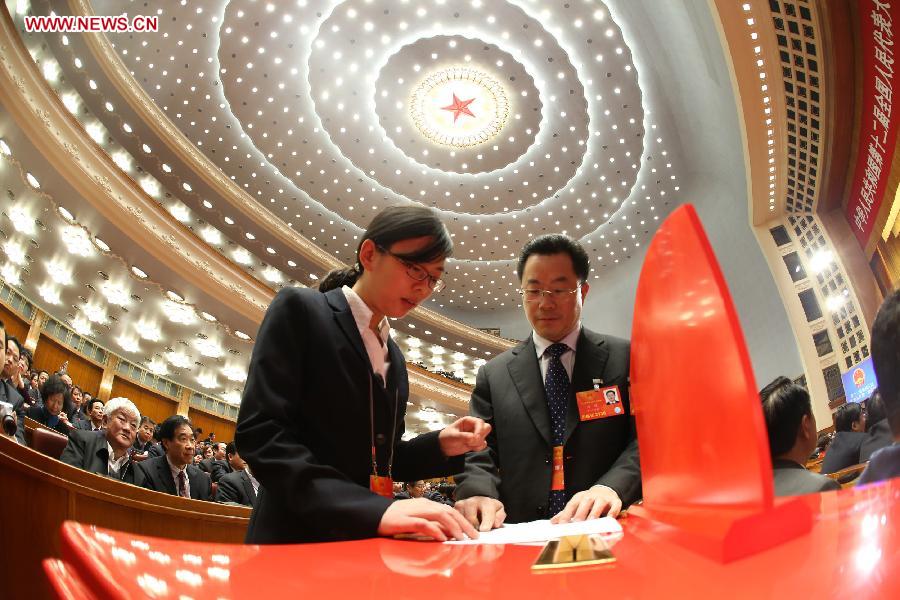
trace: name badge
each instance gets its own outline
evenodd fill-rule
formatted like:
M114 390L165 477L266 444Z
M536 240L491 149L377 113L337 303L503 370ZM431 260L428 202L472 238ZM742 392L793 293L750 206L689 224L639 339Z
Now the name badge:
M609 386L597 389L579 392L576 395L580 418L581 422L623 415L624 411L619 386Z
M391 477L374 475L370 475L370 490L379 495L389 499L393 499L393 481Z
M565 489L564 476L563 453L563 446L553 446L553 453L551 490L557 491Z

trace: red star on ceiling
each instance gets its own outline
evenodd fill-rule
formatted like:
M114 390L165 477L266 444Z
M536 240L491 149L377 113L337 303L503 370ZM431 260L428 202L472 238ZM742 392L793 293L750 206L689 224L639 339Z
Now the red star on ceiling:
M460 115L463 114L473 117L475 116L468 107L475 99L474 98L467 100L461 100L453 93L453 100L451 105L442 108L442 110L452 111L454 114L453 122L455 123Z

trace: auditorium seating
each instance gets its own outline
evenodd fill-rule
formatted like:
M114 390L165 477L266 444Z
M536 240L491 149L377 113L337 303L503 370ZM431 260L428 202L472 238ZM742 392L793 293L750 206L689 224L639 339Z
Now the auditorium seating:
M68 437L43 427L39 427L32 430L31 441L31 447L35 450L45 455L55 459L59 459L63 452L68 442Z
M133 486L69 466L4 437L0 437L0 486L3 510L0 520L4 542L0 547L0 578L4 583L3 598L45 597L51 592L41 571L41 560L60 555L58 532L63 521L68 520L135 533L176 539L215 542L240 543L243 539L251 510L245 507L223 505L181 498Z

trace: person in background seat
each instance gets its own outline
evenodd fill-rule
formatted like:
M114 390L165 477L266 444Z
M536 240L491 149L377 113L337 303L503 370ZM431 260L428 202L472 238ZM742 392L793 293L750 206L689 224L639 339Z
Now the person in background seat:
M183 497L209 501L211 497L211 482L209 475L192 465L195 441L191 423L187 418L181 415L175 415L166 419L160 426L159 435L166 453L165 456L152 458L136 464L136 477L142 477L142 486L148 489Z
M102 419L103 428L99 431L71 430L69 441L60 458L62 462L88 471L133 484L139 485L143 482L135 478L136 473L131 458L131 450L134 443L140 417L137 407L129 399L120 397L111 399L105 406L106 411Z
M866 423L866 413L858 403L846 403L838 408L834 416L835 434L822 463L821 474L834 473L850 466L860 464L860 447L865 439Z

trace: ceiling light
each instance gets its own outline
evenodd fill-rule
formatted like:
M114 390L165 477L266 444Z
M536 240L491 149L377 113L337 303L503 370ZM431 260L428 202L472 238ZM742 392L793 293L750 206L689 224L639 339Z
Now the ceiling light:
M93 252L93 244L87 232L80 227L74 226L68 226L61 229L62 239L68 250L71 254L84 257L92 256Z
M111 249L102 239L94 237L93 242L100 250L108 253Z
M131 353L135 353L139 351L139 346L137 340L131 337L123 335L121 335L115 339L120 347L127 352Z
M66 265L58 261L52 260L45 264L45 267L50 277L54 283L65 286L71 285L73 281L72 274L72 270Z
M92 336L93 333L90 322L82 316L77 316L71 323L73 328L78 335L87 336Z
M245 381L247 377L247 372L245 368L235 365L223 367L222 371L223 375L230 381L239 382Z
M169 299L174 301L177 302L184 302L184 298L179 294L178 293L171 290L167 290L169 291L166 291L166 295Z
M197 319L196 314L192 307L169 300L165 300L162 306L162 310L170 321L180 324L189 325L196 323Z
M173 366L184 369L188 368L192 363L191 359L185 353L173 351L174 352L167 352L165 355L166 360Z
M252 256L246 249L242 248L237 248L232 254L233 259L240 264L247 265L252 264Z
M144 271L137 267L133 266L132 265L131 270L133 274L141 279L146 279L148 276Z
M810 266L813 273L817 274L828 268L833 261L834 257L833 252L829 250L819 250L810 258Z
M75 219L71 212L62 206L58 206L57 210L60 215L66 220L72 223Z
M24 265L27 261L24 247L20 244L12 240L8 240L3 244L3 248L9 259L13 263L19 265Z
M237 330L234 333L234 335L243 340L249 340L251 339L249 335L241 331Z
M826 306L831 313L836 312L841 308L845 301L845 297L841 295L831 295L826 300Z
M0 276L7 285L18 286L21 284L21 273L12 263L5 263L0 269Z
M200 312L200 317L209 322L216 322L217 320L215 316L209 313L205 312Z
M168 374L168 369L164 362L156 358L154 358L146 364L149 371L157 375L163 376Z
M106 298L109 303L118 306L124 307L131 303L130 293L123 287L111 282L105 282L101 287L101 292Z
M46 283L38 287L38 293L44 301L50 304L57 305L61 304L59 292L51 283Z
M206 339L198 338L194 343L195 348L199 351L201 355L211 358L220 358L224 353L223 348L215 341L211 339Z
M227 403L233 405L239 405L241 402L241 397L240 393L234 390L232 390L223 394L222 399Z
M35 219L30 214L22 205L18 204L13 206L9 210L9 217L15 229L20 232L30 236L34 235L36 231Z
M190 213L189 209L185 206L181 204L173 204L169 209L169 211L179 222L186 223L190 221Z
M1 153L7 156L11 156L12 155L11 150L7 143L2 139L0 139L0 153Z
M82 311L85 317L91 322L101 324L105 324L108 320L106 313L101 306L93 304L87 304L82 307Z
M208 243L214 245L220 245L222 241L222 237L220 232L212 227L206 227L200 231L201 237Z
M153 342L158 342L161 338L161 333L158 327L155 325L145 321L139 321L136 325L136 329L140 337L145 340Z
M214 389L220 386L215 376L209 373L205 373L207 374L202 374L197 377L197 382L203 387L207 389Z
M263 278L270 282L275 283L279 283L283 281L284 277L282 273L276 269L271 267L267 267L262 273Z

